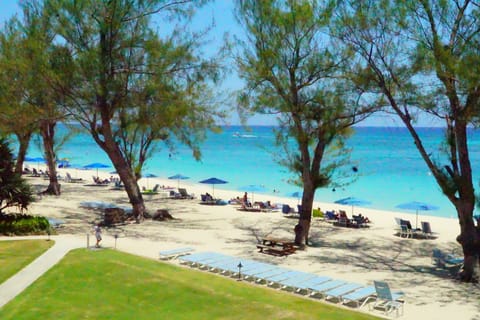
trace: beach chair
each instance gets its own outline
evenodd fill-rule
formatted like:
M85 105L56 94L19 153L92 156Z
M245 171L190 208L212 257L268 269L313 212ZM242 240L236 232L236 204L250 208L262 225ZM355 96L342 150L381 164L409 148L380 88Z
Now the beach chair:
M194 249L189 247L184 247L182 248L178 248L170 250L160 251L159 253L160 259L166 260L169 259L175 259L181 256L190 254L190 253L194 251Z
M400 300L404 296L403 292L392 292L389 286L386 282L380 281L374 281L374 285L376 293L376 299L371 308L374 309L383 309L386 315L396 310L396 316L399 317L399 310L403 315L403 308L404 302Z
M338 302L342 301L343 300L343 296L356 290L362 287L362 285L355 283L347 283L345 284L330 290L324 292L325 299L328 300L334 300Z
M332 222L336 221L337 220L337 216L336 216L334 211L326 211L325 213L326 219L327 221Z
M81 178L75 178L71 177L70 173L68 172L66 172L66 174L65 181L69 183L83 182L82 181L84 180Z
M420 234L417 232L418 231L413 229L409 220L406 220L400 219L400 232L399 236L401 237L408 238L413 238L418 236Z
M318 295L323 296L325 292L341 286L346 284L346 282L345 281L337 280L333 280L331 281L330 281L318 284L310 285L309 287L310 293L309 295L313 297L313 296Z
M422 230L422 234L425 238L430 239L430 238L434 238L436 237L436 233L434 232L432 232L431 227L429 222L423 222L422 220L421 224Z
M192 195L188 194L187 190L184 188L178 188L179 193L178 194L178 199L194 199L194 195Z
M363 307L366 303L375 298L376 291L374 286L367 286L369 287L364 287L357 289L356 290L345 295L343 295L342 300L342 304L349 305L349 304L353 304L357 307Z
M200 253L192 254L179 257L178 259L181 263L186 264L192 267L193 267L205 260L220 256L220 254L219 253L211 252L202 252Z
M448 254L437 248L432 249L432 263L438 268L445 270L449 272L451 276L457 275L460 270L463 266L464 258L459 256L455 256L452 254Z
M305 273L305 276L301 276L295 277L281 281L280 280L281 289L288 291L292 290L297 293L301 293L303 291L308 291L309 285L319 284L331 280L331 278L327 277L319 276L315 274L311 273Z

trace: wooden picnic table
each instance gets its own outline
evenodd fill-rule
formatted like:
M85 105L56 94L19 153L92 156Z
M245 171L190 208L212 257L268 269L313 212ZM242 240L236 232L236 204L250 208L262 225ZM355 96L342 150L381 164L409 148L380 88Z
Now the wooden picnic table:
M262 240L262 244L258 244L257 247L259 250L259 252L265 253L282 256L294 253L296 248L295 248L294 244L291 240L287 239L279 238L268 237L264 237Z

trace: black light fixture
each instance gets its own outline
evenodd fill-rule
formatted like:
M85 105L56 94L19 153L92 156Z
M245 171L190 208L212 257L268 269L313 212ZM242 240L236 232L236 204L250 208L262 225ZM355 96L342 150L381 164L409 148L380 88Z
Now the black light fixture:
M241 281L241 269L243 266L241 262L239 262L239 264L237 266L239 270L238 275L238 281Z

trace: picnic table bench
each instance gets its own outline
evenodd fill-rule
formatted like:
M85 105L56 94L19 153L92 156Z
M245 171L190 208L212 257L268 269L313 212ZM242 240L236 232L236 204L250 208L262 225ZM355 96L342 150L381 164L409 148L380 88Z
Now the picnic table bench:
M261 253L272 254L272 255L283 256L295 253L295 247L292 241L285 239L276 238L268 237L264 237L261 244L257 244L257 247Z

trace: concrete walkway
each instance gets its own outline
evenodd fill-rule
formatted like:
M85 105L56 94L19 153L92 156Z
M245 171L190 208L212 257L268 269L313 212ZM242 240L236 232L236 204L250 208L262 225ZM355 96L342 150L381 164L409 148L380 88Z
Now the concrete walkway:
M66 253L75 248L86 247L85 239L82 239L78 237L61 235L59 236L52 236L51 239L55 241L55 244L48 250L24 268L0 285L0 308L9 302L58 262L66 255ZM0 241L5 240L45 239L47 238L44 236L40 237L0 237Z

